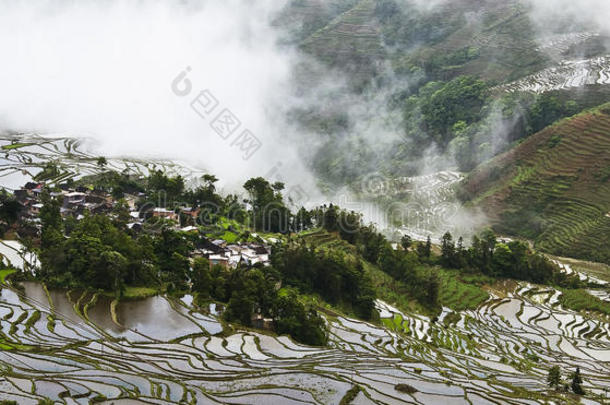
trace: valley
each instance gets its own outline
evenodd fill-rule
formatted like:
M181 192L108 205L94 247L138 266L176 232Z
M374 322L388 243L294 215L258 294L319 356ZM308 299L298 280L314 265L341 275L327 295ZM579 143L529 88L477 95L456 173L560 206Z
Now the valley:
M252 1L59 2L0 4L0 48L7 57L0 75L0 405L153 404L525 405L610 404L610 33L610 6L601 0L577 4L562 0L322 0Z

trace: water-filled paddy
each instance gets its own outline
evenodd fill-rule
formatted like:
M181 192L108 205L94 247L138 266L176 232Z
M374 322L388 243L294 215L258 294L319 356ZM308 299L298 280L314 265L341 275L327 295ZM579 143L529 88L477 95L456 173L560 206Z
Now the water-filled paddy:
M464 403L483 404L513 401L519 386L541 394L538 400L543 401L545 370L559 361L567 369L580 365L593 393L610 386L610 348L605 332L599 340L584 336L591 331L607 331L607 326L569 311L554 311L546 299L539 303L533 297L545 295L531 292L532 286L519 288L510 299L490 301L478 311L465 311L461 321L449 328L423 317L402 313L391 305L378 302L379 311L391 318L400 314L411 333L390 331L383 327L343 317L331 321L332 331L330 348L314 348L298 344L285 335L280 337L243 330L229 336L217 335L223 330L216 312L197 313L189 297L174 301L162 296L121 303L116 306L116 320L110 314L111 298L79 291L45 290L37 283L23 283L25 297L6 287L0 293L0 314L3 332L14 342L31 344L43 350L0 352L0 365L11 366L13 371L0 380L0 396L23 395L25 404L43 396L81 402L100 394L118 403L124 403L128 396L143 396L149 401L178 402L182 399L211 403L290 403L335 404L357 382L363 390L354 403ZM534 367L520 368L528 353L536 353L538 358ZM26 332L24 323L36 310L43 315ZM395 384L407 384L417 389L417 393L407 394L396 391ZM53 353L45 353L45 347L55 347ZM547 297L554 296L555 291L547 291Z

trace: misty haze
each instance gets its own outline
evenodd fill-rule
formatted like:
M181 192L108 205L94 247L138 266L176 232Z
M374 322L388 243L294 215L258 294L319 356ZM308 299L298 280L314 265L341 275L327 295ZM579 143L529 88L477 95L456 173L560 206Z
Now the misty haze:
M2 0L0 8L0 404L226 404L607 404L610 399L610 3L603 0L204 0Z

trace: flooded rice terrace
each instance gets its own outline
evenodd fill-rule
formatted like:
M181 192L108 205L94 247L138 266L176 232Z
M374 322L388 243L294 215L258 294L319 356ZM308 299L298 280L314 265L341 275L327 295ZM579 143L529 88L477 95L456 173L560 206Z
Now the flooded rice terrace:
M179 299L160 296L113 305L106 296L82 291L47 290L40 284L26 282L19 287L7 285L0 290L0 399L14 400L21 404L35 404L44 397L65 404L104 402L117 404L140 403L338 404L357 384L360 388L351 404L522 404L543 403L549 399L545 380L550 366L559 365L564 375L581 366L588 403L604 403L610 384L610 345L608 324L559 307L559 291L523 284L506 291L506 298L493 297L475 311L466 311L447 317L452 311L445 309L437 322L421 316L403 313L388 303L376 302L382 321L375 325L341 317L328 319L331 340L328 347L306 347L285 336L271 336L259 331L227 329L214 305L202 312L192 306L192 296ZM98 172L94 154L87 153L79 143L68 139L30 135L0 141L10 145L0 165L4 184L19 184L41 170L41 162L51 159L63 162L62 173L54 182ZM398 193L408 195L412 212L421 213L405 226L404 233L429 235L434 224L444 233L447 215L454 217L453 186L461 178L458 173L443 172L417 178L400 179ZM195 173L176 165L109 158L108 165L118 171L126 170L143 175L156 168L185 176ZM4 243L0 247L3 259L20 268L29 259L20 254L20 247ZM410 394L395 389L399 383L412 387Z
M357 384L361 389L352 404L489 404L500 403L519 404L544 403L546 396L546 375L550 366L559 365L565 374L579 366L582 370L589 403L602 403L610 384L610 325L561 308L557 304L558 291L521 283L504 298L493 297L477 310L461 312L448 326L444 321L451 311L446 308L436 323L425 317L406 314L379 300L376 305L386 327L341 317L329 319L330 345L324 348L303 346L284 336L278 337L250 330L225 330L216 310L200 312L191 306L192 297L177 299L161 296L118 304L115 309L117 324L111 314L111 301L106 297L82 291L45 290L41 284L24 282L21 288L3 287L0 297L0 312L4 350L0 350L0 398L16 400L20 404L36 403L43 396L67 404L106 400L113 403L159 403L336 404ZM395 390L396 384L407 384L417 391L411 394Z

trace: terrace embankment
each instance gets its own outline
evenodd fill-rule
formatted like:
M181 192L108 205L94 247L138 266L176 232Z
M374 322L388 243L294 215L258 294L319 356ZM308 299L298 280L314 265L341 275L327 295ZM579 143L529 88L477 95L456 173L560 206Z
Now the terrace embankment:
M252 403L326 404L339 402L346 397L357 403L397 404L402 403L434 404L441 403L542 403L550 399L560 403L571 399L546 388L546 371L556 363L566 370L581 368L590 403L601 403L605 391L610 385L610 344L608 323L560 307L560 291L521 283L506 286L505 298L492 297L476 309L455 312L446 307L437 321L424 316L404 312L382 301L376 302L384 327L341 316L329 318L330 342L329 347L309 347L297 344L285 336L275 336L238 328L234 333L220 333L222 326L214 312L203 313L191 305L192 300L159 297L128 303L139 307L118 309L122 330L113 324L109 312L110 301L84 292L51 291L48 295L39 284L25 283L24 294L6 285L0 292L0 313L2 324L0 397L31 405L45 397L55 401L117 401L137 398L145 402ZM414 387L407 393L396 389L400 384ZM88 308L86 317L78 308Z
M610 251L607 245L607 236L610 232L610 133L610 103L561 121L528 138L508 152L473 170L463 185L472 204L482 207L499 232L533 239L538 248L556 255L610 263Z

